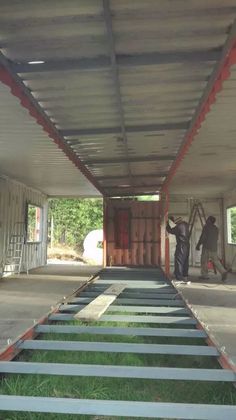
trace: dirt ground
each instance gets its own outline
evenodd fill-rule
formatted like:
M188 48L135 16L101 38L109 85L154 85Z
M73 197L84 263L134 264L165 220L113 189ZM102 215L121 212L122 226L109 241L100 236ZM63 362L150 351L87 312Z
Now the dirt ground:
M52 247L48 246L48 255L47 255L49 260L60 260L67 261L65 260L72 261L78 261L83 263L87 263L86 262L78 251L70 247L65 245L60 245L58 244Z

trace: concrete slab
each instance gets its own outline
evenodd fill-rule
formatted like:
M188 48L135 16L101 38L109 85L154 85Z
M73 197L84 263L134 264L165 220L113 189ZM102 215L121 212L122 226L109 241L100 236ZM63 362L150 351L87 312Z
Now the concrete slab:
M181 292L185 300L187 300L197 318L202 322L207 329L210 336L217 345L219 349L223 350L230 360L236 367L236 274L229 274L226 284L222 283L219 275L210 274L210 279L206 281L200 281L198 278L199 273L195 270L191 270L189 278L191 281L191 285L178 285L177 287Z
M13 340L28 328L33 325L34 321L42 317L60 300L65 296L72 294L78 288L100 269L100 267L89 266L52 265L33 270L28 275L24 274L0 279L0 351L8 344L8 340Z

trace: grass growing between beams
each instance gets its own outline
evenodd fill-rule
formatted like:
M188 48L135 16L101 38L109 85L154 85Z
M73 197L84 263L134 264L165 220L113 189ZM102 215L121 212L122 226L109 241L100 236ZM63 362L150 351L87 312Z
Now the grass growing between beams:
M228 383L188 381L158 380L88 377L73 377L42 375L16 375L12 374L2 378L0 385L0 393L11 395L42 396L64 398L144 401L163 402L200 403L211 404L236 404L236 392L232 385ZM63 363L140 366L162 366L192 368L220 368L216 360L210 357L157 355L122 353L111 353L60 351L23 351L18 359L22 361ZM200 339L195 339L160 337L147 337L106 335L74 334L55 334L51 333L42 335L37 338L48 340L81 341L125 342L136 343L204 345L204 341ZM54 420L71 419L92 420L103 419L103 417L93 416L35 413L16 413L12 412L0 413L0 420ZM104 420L115 420L119 417L104 417ZM78 322L71 322L70 325L78 325ZM121 326L121 323L112 323L116 326ZM111 326L111 323L102 323L102 325L107 325ZM97 325L101 323L93 323Z

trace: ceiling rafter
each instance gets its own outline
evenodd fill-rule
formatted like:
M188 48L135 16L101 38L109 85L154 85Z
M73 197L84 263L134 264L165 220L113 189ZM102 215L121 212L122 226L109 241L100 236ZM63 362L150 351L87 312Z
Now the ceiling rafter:
M151 155L147 156L139 156L111 158L93 159L84 160L83 163L87 165L104 164L108 164L117 163L117 164L125 162L130 162L130 163L135 162L139 162L160 161L172 161L175 159L176 155Z
M158 173L154 173L146 174L148 173L139 174L135 174L135 179L138 178L162 178L167 176L167 172L156 172ZM111 175L109 176L99 176L95 178L100 181L101 181L121 179L127 179L127 176L125 175Z
M160 191L157 187L157 189L144 191L135 191L135 193L133 194L129 192L124 192L120 190L113 190L107 191L105 196L108 197L130 197L148 195L155 195L159 194L159 190Z
M213 49L211 50L190 51L168 52L160 52L144 53L136 55L116 55L116 62L121 67L144 66L162 65L166 64L187 63L192 64L202 62L214 62L219 60L220 56L220 49ZM36 65L32 65L26 62L17 63L9 60L9 64L14 71L21 74L26 73L58 71L83 70L102 70L110 68L110 58L107 56L100 56L100 57L59 60L51 60L41 64Z
M170 123L151 124L143 125L126 126L125 128L126 129L126 133L153 132L169 130L185 130L189 128L189 121L182 121L184 122ZM85 136L111 134L120 134L120 127L99 127L97 128L92 128L86 129L88 128L74 129L64 129L60 130L61 134L66 137L81 136Z
M122 102L119 76L119 72L116 59L114 38L112 24L112 20L109 0L103 0L103 8L106 27L109 46L111 66L111 70L115 89L117 102L118 112L120 123L120 127L126 156L129 157L128 144L127 136L126 132L125 123L124 111ZM129 179L132 186L132 176L130 167L129 160L126 160Z
M132 188L140 190L148 188L149 189L160 189L162 185L163 184L155 184L151 183L153 184L139 185L134 185ZM104 188L107 190L111 190L115 188L115 189L124 190L124 191L128 189L131 186L122 186L116 185L118 186L108 186Z

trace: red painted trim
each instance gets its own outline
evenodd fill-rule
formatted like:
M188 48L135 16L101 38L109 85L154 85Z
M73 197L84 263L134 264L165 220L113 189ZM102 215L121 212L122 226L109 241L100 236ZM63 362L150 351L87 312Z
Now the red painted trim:
M166 224L168 219L169 203L169 194L167 190L163 204L164 218L165 239L165 273L169 278L170 272L170 259L169 240L169 236L166 230Z
M37 322L37 323L28 329L21 335L14 340L14 342L5 348L0 354L0 361L9 361L15 358L22 350L23 349L18 348L18 344L23 341L28 339L32 339L36 338L38 334L35 331L35 327L38 325L44 324L48 319L48 315L43 317Z
M234 372L236 372L236 367L230 360L227 354L223 353L221 348L219 348L218 344L214 342L214 341L210 336L209 338L208 332L204 327L204 326L194 313L192 308L189 303L187 299L185 299L182 292L178 290L172 282L173 287L174 287L181 296L186 306L189 310L191 314L192 317L197 320L196 328L203 331L207 334L207 336L204 340L208 346L212 346L216 348L219 351L220 355L217 359L219 363L223 369L229 369L233 371Z
M81 292L86 288L89 283L94 281L101 271L100 269L98 272L91 276L91 278L84 284L74 291L71 295L67 296L67 298L62 300L57 303L55 308L40 319L35 324L25 331L22 335L18 336L15 340L0 353L0 361L9 361L15 358L23 349L18 348L18 344L25 340L31 339L35 339L38 335L35 331L36 326L41 325L48 322L48 318L51 314L59 312L58 305L61 304L67 303L67 301Z
M211 111L211 106L215 103L217 94L222 90L223 82L230 77L230 67L236 63L236 40L234 40L226 57L216 73L214 82L212 87L208 95L203 102L197 117L191 126L185 137L182 147L181 147L176 159L173 163L171 167L167 177L162 187L162 191L166 191L183 159L196 136L199 130L207 115Z
M208 336L205 340L209 347L210 346L216 347L220 354L220 355L217 359L223 369L230 369L236 372L236 366L230 362L229 357L228 358L227 354L223 353L216 343ZM197 319L198 323L196 326L197 329L205 331L208 335L208 333L203 326L199 320L195 317ZM185 302L188 307L191 311L193 315L194 317L194 315L191 309L186 302Z
M24 88L20 86L20 81L18 83L7 68L0 66L0 81L11 89L11 93L19 99L22 106L27 109L29 113L43 129L54 142L66 155L72 162L98 191L103 195L105 195L101 187L94 177L92 176L91 172L87 169L83 163L77 156L65 143L55 127L49 123L46 115L43 115L43 108L42 113L38 110L36 106L30 98L24 91Z
M158 222L158 238L159 242L158 247L158 264L161 268L162 260L162 254L161 233L161 224L162 220L161 216L162 212L162 196L160 199L158 209L159 207L159 214L157 222Z

